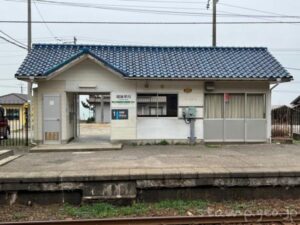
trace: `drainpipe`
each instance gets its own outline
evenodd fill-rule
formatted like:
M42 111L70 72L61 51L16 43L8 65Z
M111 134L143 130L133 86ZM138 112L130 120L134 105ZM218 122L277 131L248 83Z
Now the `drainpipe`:
M276 80L276 84L269 90L272 92L272 90L278 86L282 81L282 79L281 78L277 78Z
M272 103L272 90L276 88L281 82L282 81L281 78L279 78L276 80L276 84L270 88L269 93L270 91L270 100ZM271 119L271 135L272 133L272 117L271 115L270 121ZM272 143L272 134L269 142ZM270 109L271 111L273 110L271 109ZM272 114L272 112L270 113Z
M33 140L33 127L32 110L32 88L34 80L34 77L32 76L29 77L28 86L28 97L29 107L30 105L29 109L29 113L28 111L29 116L30 132L30 144L33 145L37 145Z

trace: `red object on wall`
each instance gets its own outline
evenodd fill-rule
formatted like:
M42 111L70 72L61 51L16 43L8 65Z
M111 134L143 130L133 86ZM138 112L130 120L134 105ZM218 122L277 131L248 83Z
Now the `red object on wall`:
M224 100L225 102L229 102L230 98L230 94L226 93L224 93Z

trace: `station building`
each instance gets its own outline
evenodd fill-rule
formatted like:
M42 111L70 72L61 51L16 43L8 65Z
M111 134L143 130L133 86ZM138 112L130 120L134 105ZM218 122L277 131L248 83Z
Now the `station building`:
M79 94L108 96L109 101L110 141L125 142L143 141L147 142L165 140L176 142L186 142L190 136L190 127L185 118L187 110L192 109L194 124L194 135L199 142L269 142L271 137L271 88L274 84L291 81L292 77L269 52L266 48L248 47L169 47L135 46L83 45L48 44L34 44L32 50L25 59L16 74L16 78L35 83L36 87L33 92L32 103L34 114L34 138L36 142L48 144L66 143L78 137L79 105Z

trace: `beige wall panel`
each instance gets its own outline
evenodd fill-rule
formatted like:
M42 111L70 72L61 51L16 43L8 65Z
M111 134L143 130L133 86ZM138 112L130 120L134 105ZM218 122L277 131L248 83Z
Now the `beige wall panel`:
M89 59L87 59L63 72L59 75L53 78L53 80L61 80L66 81L66 91L75 92L109 92L116 91L131 90L129 91L135 90L135 81L128 81L124 79L119 75L114 73L110 71L98 64Z

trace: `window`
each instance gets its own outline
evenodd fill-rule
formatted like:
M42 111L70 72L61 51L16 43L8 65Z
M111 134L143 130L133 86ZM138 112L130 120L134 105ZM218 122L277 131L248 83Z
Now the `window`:
M246 114L246 118L257 119L261 119L265 118L265 113L266 115L265 108L265 95L263 94L247 94L247 103Z
M217 119L221 118L234 119L242 119L246 118L255 119L264 119L266 116L266 111L265 94L247 94L226 93L222 94L205 94L205 118L210 119Z
M137 97L137 111L138 117L177 117L178 111L178 98L177 94L159 94L156 93L152 94L138 94Z
M244 118L245 116L245 94L230 94L226 93L224 94L225 110L225 118Z
M7 109L6 111L6 115L8 120L19 120L19 109Z
M205 97L205 118L223 118L223 110L224 100L223 94L206 94Z

